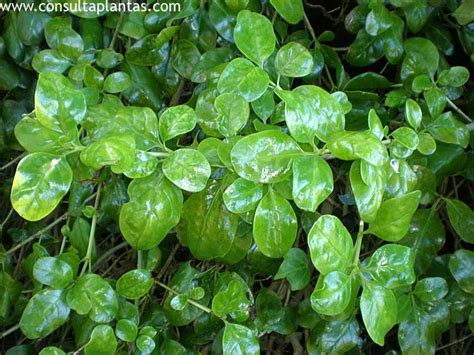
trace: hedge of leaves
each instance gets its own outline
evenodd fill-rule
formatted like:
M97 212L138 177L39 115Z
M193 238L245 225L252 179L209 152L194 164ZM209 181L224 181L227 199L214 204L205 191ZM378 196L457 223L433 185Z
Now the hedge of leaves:
M472 120L474 97L469 75L474 59L474 4L472 0L367 0L351 1L251 0L182 0L180 12L63 13L9 12L1 15L0 60L1 117L0 122L0 352L8 354L140 354L377 353L433 354L437 351L472 353L474 320L474 234L473 189L474 172Z

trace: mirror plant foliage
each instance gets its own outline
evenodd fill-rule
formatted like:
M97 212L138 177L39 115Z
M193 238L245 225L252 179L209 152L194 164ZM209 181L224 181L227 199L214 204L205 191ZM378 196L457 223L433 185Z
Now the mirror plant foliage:
M10 354L246 354L273 353L318 354L401 353L406 354L469 353L473 350L474 310L473 112L474 96L469 78L474 59L474 3L470 0L367 0L332 2L289 0L182 0L176 12L88 13L5 12L1 16L0 58L0 236L0 353Z

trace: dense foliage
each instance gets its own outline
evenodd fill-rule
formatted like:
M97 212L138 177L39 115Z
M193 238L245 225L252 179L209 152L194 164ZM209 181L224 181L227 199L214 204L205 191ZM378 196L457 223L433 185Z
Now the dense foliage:
M181 12L76 13L7 12L1 16L0 59L0 244L0 352L8 354L115 354L141 354L376 353L434 354L436 350L472 354L474 317L474 235L473 188L474 172L472 119L474 96L468 74L474 60L474 2L470 0L373 0L345 1L259 0L181 0Z

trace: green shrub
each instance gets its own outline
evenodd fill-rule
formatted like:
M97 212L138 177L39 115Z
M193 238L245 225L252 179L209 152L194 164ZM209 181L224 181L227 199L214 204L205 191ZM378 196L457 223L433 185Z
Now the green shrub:
M78 354L151 353L160 354L381 353L432 354L443 349L459 354L472 352L474 317L474 260L473 163L472 83L468 80L474 51L473 1L402 0L342 2L325 7L300 0L181 0L179 12L6 12L1 16L0 67L1 110L0 129L0 221L0 350L7 354Z

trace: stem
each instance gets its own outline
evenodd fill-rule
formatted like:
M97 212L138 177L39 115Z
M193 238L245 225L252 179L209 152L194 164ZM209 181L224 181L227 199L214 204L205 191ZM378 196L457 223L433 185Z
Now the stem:
M181 79L179 83L178 87L176 91L173 95L169 103L169 107L177 105L179 102L180 97L185 84L185 79Z
M353 264L356 265L358 264L361 250L363 236L364 234L364 222L361 220L359 224L359 233L358 231L355 247L355 251L354 255Z
M80 275L81 277L85 272L88 267L90 272L92 272L92 268L91 261L92 251L95 240L95 233L97 221L97 212L99 205L102 185L103 184L99 183L97 193L95 199L94 206L95 212L92 218L91 228L89 238L88 246L85 258L84 259L84 263Z
M129 245L127 242L123 242L119 244L108 250L95 262L93 266L93 270L97 270L98 267L109 257L119 250Z
M468 116L460 109L448 98L446 98L448 105L453 109L462 117L468 122L471 123L473 122L471 118Z
M4 170L8 168L13 165L28 154L24 153L22 153L22 154L18 156L14 159L6 164L4 166L0 167L0 171Z
M168 157L170 153L166 152L147 152L151 155L159 158L164 157Z
M34 234L28 238L14 246L14 247L7 251L6 251L4 255L8 255L14 252L35 239L44 233L48 231L54 227L61 222L67 219L67 214L65 213L57 219L47 226Z
M457 339L454 341L444 345L436 349L436 351L438 351L446 348L451 347L451 346L464 341L474 336L474 333L472 333L462 338Z
M14 332L20 328L20 325L18 324L8 329L2 333L0 335L0 339L1 339Z
M198 308L207 313L212 314L212 310L211 309L192 300L188 299L187 298L187 303L188 303ZM180 295L180 293L174 290L165 284L164 284L159 281L155 280L155 283L161 287L165 289L169 292L176 295Z

